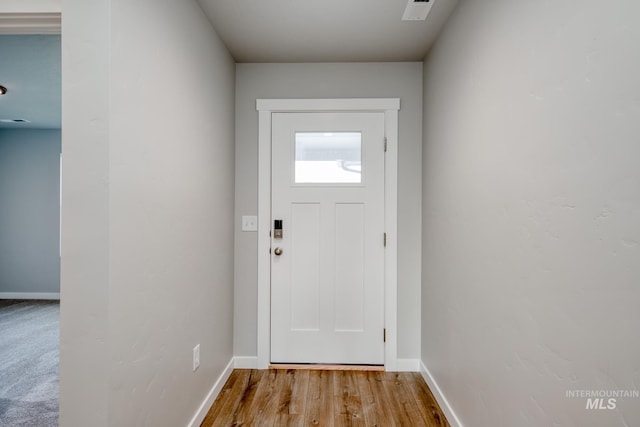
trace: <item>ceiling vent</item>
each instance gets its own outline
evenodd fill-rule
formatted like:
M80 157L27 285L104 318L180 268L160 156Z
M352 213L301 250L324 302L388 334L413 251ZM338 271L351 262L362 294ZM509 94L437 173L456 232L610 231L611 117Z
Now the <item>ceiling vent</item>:
M424 21L429 13L432 7L435 0L409 0L402 17L402 21Z

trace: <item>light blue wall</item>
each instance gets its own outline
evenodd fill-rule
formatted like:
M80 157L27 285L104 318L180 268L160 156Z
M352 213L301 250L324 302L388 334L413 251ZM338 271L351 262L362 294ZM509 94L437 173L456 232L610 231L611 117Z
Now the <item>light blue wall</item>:
M59 229L60 213L59 201L61 136L60 130L11 130L0 130L0 298L2 293L58 293L60 288Z
M8 88L7 94L3 96L0 105L0 119L25 119L30 122L20 124L0 122L0 129L61 129L61 35L0 35L0 84Z

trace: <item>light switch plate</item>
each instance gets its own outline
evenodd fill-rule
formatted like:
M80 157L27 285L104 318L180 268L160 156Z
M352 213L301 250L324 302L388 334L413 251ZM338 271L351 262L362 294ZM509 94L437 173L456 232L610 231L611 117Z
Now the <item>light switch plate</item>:
M242 231L257 231L257 216L242 216Z

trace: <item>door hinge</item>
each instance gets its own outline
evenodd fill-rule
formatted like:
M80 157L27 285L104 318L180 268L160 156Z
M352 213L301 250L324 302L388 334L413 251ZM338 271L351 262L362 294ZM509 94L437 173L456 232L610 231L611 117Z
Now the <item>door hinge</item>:
M383 331L383 342L387 343L386 342L386 328L384 328Z
M383 233L383 244L385 248L387 245L387 233L385 233L387 232Z
M384 152L386 153L388 148L388 144L387 137L384 137Z

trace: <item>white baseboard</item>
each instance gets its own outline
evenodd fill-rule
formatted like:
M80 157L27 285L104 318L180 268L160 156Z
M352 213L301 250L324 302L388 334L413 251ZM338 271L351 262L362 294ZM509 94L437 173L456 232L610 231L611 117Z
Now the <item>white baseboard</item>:
M235 357L234 358L234 367L237 369L257 369L258 362L257 361L257 357L251 357L237 356Z
M396 372L420 372L420 359L397 359L396 368Z
M206 415L234 369L234 359L233 357L216 381L194 416L189 423L187 427L199 427L204 419Z
M440 407L444 413L451 427L464 427L453 410L453 409L444 395L433 377L422 361L420 361L420 371L422 375L433 394Z
M49 300L60 300L60 293L47 293L25 292L0 292L0 299L26 299Z
M396 366L396 372L420 372L420 359L397 359ZM235 356L234 359L234 368L239 369L258 369L258 360L256 356L251 357L247 356Z

